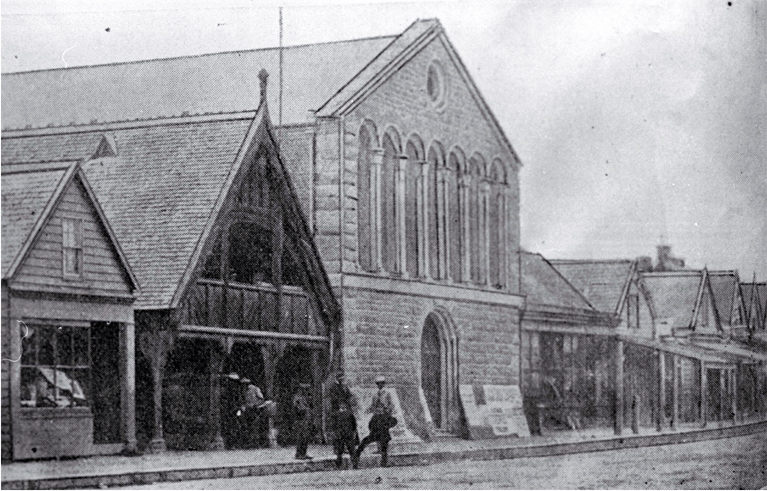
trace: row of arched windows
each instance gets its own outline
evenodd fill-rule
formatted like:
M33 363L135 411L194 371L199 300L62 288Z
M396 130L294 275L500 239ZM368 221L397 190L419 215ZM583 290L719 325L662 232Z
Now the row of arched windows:
M499 158L488 162L477 152L467 158L461 148L453 147L447 155L441 143L435 141L426 150L421 139L415 134L403 144L396 130L390 129L383 134L380 145L375 125L369 121L362 125L358 134L358 250L360 268L371 272L384 271L411 277L442 279L502 288L506 281L506 250L503 245L508 225L506 208L509 189L506 168Z

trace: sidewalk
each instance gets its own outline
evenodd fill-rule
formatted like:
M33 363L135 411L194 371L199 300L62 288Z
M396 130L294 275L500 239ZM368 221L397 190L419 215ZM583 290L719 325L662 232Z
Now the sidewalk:
M295 451L293 447L247 450L169 452L131 457L119 456L103 456L56 461L21 462L2 465L2 489L94 488L202 479L225 478L328 470L335 469L332 447L328 445L312 445L308 452L315 458L310 461L298 461L293 458ZM610 429L592 429L576 431L564 431L526 438L508 438L474 441L455 439L426 443L392 445L389 461L392 466L421 465L464 459L489 460L564 454L679 443L729 437L767 431L767 421L721 426L715 423L704 429L688 426L673 431L667 428L659 433L650 428L642 428L637 436L632 434L630 427L617 437ZM379 456L372 453L374 446L363 455L361 467L377 466Z

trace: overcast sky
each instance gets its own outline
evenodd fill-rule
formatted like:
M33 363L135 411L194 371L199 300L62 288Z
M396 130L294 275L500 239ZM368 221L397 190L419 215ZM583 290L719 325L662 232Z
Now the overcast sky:
M551 258L630 258L653 254L662 236L691 266L739 270L742 279L750 281L755 270L760 281L767 281L767 0L710 0L538 1L480 2L326 3L284 2L284 41L287 45L401 33L414 19L438 17L522 160L521 185L522 246ZM2 0L2 72L146 59L274 46L279 42L277 2L170 0L109 2Z

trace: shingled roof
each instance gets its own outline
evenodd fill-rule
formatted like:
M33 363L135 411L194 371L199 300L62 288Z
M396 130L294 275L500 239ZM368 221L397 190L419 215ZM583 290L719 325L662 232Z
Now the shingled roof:
M24 246L29 240L35 227L44 215L47 206L52 200L57 190L61 188L64 178L72 164L63 163L62 167L42 168L36 172L32 172L9 174L3 172L0 187L2 194L2 278L6 278L13 264Z
M139 280L141 291L135 304L136 308L158 308L167 307L180 278L230 170L250 124L250 118L182 124L159 124L115 130L111 132L119 147L119 157L90 160L104 134L103 130L59 135L45 135L13 138L5 135L2 141L2 163L44 161L54 156L85 160L83 168Z
M228 117L217 116L190 118L179 118L130 124L98 125L92 128L43 130L4 132L2 143L2 164L42 162L55 158L80 159L85 172L141 285L141 291L134 305L138 309L158 309L174 307L197 255L244 154L244 147L257 134L262 138L272 138L266 105L257 112ZM320 291L325 302L334 302L328 281L286 172L281 168L276 170L287 188L282 192L292 194L291 199L283 199L284 213L297 223L301 253L317 256L304 260L314 265L313 289ZM118 150L117 156L91 158L105 139L114 142ZM331 318L338 315L337 305L321 305L321 313Z
M634 261L628 260L551 260L551 264L581 292L597 310L612 313L619 313L620 307L635 269Z
M63 161L40 163L23 161L13 165L7 161L3 163L0 187L2 194L2 279L11 279L52 215L65 190L77 178L87 193L91 203L119 259L132 289L136 290L139 285L137 279L95 194L90 183L78 162Z
M548 261L540 254L523 251L521 254L522 294L526 296L526 302L528 306L551 306L573 308L585 310L594 310L593 306L583 294L579 291Z

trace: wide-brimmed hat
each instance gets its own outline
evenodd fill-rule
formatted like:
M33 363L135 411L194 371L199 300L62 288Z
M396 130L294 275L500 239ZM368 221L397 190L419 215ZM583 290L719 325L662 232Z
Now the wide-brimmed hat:
M380 383L384 383L386 382L386 378L382 375L380 375L375 377L375 382L376 384Z

